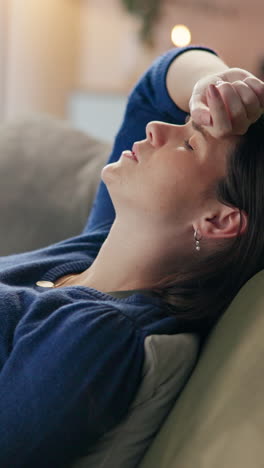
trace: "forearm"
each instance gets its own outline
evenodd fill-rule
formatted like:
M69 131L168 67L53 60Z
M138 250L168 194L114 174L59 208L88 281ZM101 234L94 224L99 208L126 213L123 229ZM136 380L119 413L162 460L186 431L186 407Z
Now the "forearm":
M221 73L230 68L224 63L222 59L210 52L203 50L192 50L187 51L176 57L169 67L166 80L166 83L169 95L178 107L186 112L189 112L189 102L194 86L198 80L208 75Z

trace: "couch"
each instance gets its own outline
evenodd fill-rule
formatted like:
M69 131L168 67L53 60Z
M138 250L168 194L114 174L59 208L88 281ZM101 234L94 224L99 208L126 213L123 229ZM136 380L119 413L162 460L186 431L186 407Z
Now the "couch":
M264 374L264 270L249 281L241 290L211 333L200 355L197 365L166 420L140 463L139 468L264 468ZM0 207L1 226L0 233L0 254L5 255L35 249L77 234L83 229L100 177L100 171L106 161L110 148L109 144L97 141L88 135L73 128L68 124L45 115L32 115L10 122L3 123L0 127L0 184L1 188Z

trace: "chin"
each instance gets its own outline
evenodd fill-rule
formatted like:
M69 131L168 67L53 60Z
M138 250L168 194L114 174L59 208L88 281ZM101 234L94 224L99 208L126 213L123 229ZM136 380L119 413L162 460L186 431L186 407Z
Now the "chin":
M106 185L107 185L107 183L114 179L115 174L116 170L115 169L115 164L117 163L111 163L105 166L104 166L101 172L101 178Z
M101 179L109 189L109 185L110 186L114 184L116 185L118 181L119 179L120 181L120 165L117 160L117 162L108 164L104 167L103 168L101 172Z

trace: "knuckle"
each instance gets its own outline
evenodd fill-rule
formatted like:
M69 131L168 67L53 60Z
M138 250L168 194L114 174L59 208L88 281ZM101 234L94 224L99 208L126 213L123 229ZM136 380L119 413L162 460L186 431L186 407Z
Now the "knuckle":
M244 97L243 95L243 101L244 105L246 105L248 107L255 107L256 103L254 98L251 98L253 97L249 95L245 95Z
M236 87L248 88L247 83L246 85L245 81L241 80L237 80L232 84Z
M240 122L242 119L246 117L246 115L245 114L241 112L241 109L233 108L234 109L230 109L230 112L232 120L235 121Z

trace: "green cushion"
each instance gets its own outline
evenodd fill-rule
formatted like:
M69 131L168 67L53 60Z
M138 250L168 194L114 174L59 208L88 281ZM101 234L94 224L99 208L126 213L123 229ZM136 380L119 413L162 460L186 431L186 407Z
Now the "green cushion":
M188 383L139 467L145 468L262 468L264 464L264 407L263 403L264 385L264 270L249 281L241 290L215 328L210 336L197 365Z

